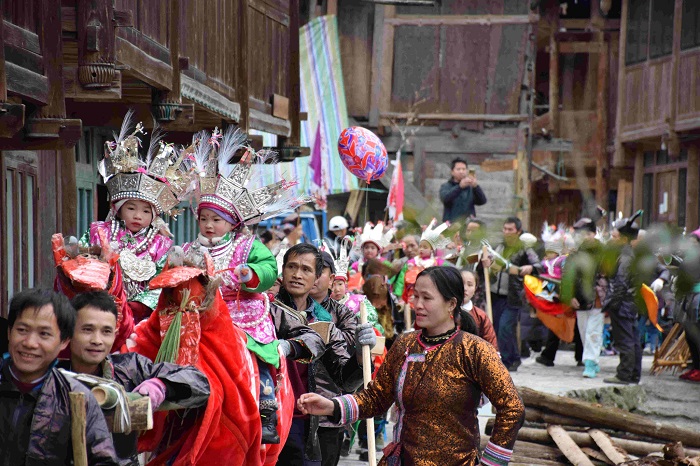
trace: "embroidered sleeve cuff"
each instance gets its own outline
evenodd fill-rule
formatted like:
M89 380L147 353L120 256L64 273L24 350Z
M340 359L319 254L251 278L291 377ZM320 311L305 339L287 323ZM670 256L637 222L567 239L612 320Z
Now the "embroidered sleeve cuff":
M481 465L486 466L504 466L508 464L512 455L512 450L507 449L490 442L488 442L481 459Z
M339 406L340 414L339 418L340 424L344 425L352 423L359 419L359 408L356 400L353 395L345 395L333 398L334 402L337 401Z

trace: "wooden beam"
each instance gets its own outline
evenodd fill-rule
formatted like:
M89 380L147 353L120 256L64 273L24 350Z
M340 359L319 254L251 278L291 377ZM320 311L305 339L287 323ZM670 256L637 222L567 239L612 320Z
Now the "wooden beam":
M560 26L568 30L590 30L592 26L591 20L587 19L560 19ZM603 24L602 28L607 31L615 31L620 30L621 26L621 20L613 19L606 19ZM626 16L622 15L621 18L626 18Z
M209 87L183 74L181 77L181 96L201 105L210 111L222 116L224 119L234 121L242 121L242 104L232 101ZM238 94L242 96L242 100L246 100L245 96Z
M643 151L637 148L634 160L634 171L633 184L634 188L633 193L633 200L632 211L636 211L642 208L643 204L643 177L644 173L643 158ZM652 213L645 213L652 219ZM653 196L653 193L648 193L652 196Z
M44 118L57 119L65 118L66 114L64 90L63 85L63 52L60 14L61 10L60 0L44 0L39 15L40 39L43 61L44 73L48 81L47 98L47 104L39 110L38 117Z
M66 6L62 7L61 15L62 23L62 31L76 33L77 31L77 14L75 5L71 6Z
M380 104L379 106L382 79L382 72L384 60L384 48L385 44L384 40L385 28L384 23L385 9L385 5L375 5L374 10L374 20L373 37L372 58L370 100L369 126L374 127L379 127L379 122Z
M393 75L395 28L390 25L385 25L385 30L382 37L383 43L383 61L380 66L381 80L378 103L378 110L380 113L390 111L391 105L391 99L393 87ZM396 6L386 4L384 12L384 19L396 17Z
M484 153L515 154L517 147L516 142L517 128L499 128L497 129L488 129L482 132L463 131L456 136L450 132L441 132L430 134L421 134L412 141L404 150L416 152L416 144L425 144L431 153L446 154ZM382 138L388 152L395 152L402 142L399 135L390 135ZM426 128L426 132L431 129Z
M250 128L275 134L285 137L290 137L292 130L291 125L289 121L274 117L254 109L250 109L248 117L249 125Z
M549 81L549 102L550 128L556 136L560 136L559 125L559 94L560 90L559 77L559 44L555 36L556 28L556 24L555 22L550 38L550 44Z
M528 115L508 114L475 114L453 113L427 113L415 114L404 112L380 112L380 118L393 119L403 119L416 118L419 120L433 120L456 121L487 121L510 122L519 122L528 120Z
M546 409L556 413L578 418L587 421L592 425L599 427L615 429L644 436L671 441L681 441L684 446L696 447L700 446L700 434L697 429L685 428L665 422L659 422L638 414L631 413L615 407L605 406L565 397L536 391L526 387L517 389L526 405Z
M560 54L594 54L601 53L604 45L598 42L558 42L558 48Z
M327 15L337 15L338 9L338 0L327 0Z
M158 89L171 90L172 82L172 67L162 61L152 57L125 39L118 37L116 39L116 59L117 63L128 67L128 73L133 76Z
M5 66L4 45L4 26L3 13L1 8L0 11L0 102L7 102L7 78Z
M667 119L670 135L669 139L671 140L667 145L669 156L675 159L679 156L680 148L675 127L675 122L677 118L679 93L680 83L679 74L681 50L681 36L682 20L683 0L675 0L673 28L673 38L672 55L670 83L669 114ZM697 67L695 71L697 74Z
M58 119L46 121L49 119L27 119L25 122L25 127L27 131L26 136L23 132L19 132L10 138L0 138L0 150L51 150L51 151L68 149L75 146L75 145L82 135L82 124L81 120L71 119Z
M513 158L514 159L510 159L500 160L490 159L486 160L480 164L480 169L485 172L511 171L517 169L517 160Z
M546 139L542 138L538 138L533 141L533 151L561 152L574 152L573 143L571 140L567 140L558 138Z
M617 76L618 87L617 92L617 105L615 127L615 150L612 165L617 168L625 165L625 150L623 146L622 134L623 112L626 107L626 101L625 97L626 89L625 69L626 51L626 44L628 25L628 20L629 0L622 0L621 25L619 39L618 69Z
M46 105L48 101L49 83L46 77L33 72L9 62L5 62L5 68L7 80L7 91L17 94L24 100L41 105Z
M609 188L606 175L608 167L608 163L607 142L608 138L607 129L608 99L608 75L609 71L608 67L609 59L607 45L604 33L598 32L598 41L601 51L598 56L597 71L596 117L596 133L594 141L596 163L596 172L595 195L597 205L603 206L607 205Z
M82 136L82 121L78 119L52 118L31 118L26 120L26 138L30 139L55 140L55 144L52 145L52 148L61 149L74 147L77 142Z
M539 15L533 14L531 15L396 15L395 17L385 18L384 22L388 25L397 26L409 25L416 26L438 26L447 25L460 26L471 25L480 26L503 25L524 24L537 23L539 20Z
M7 21L3 19L3 30L2 32L5 44L21 48L36 54L41 55L42 51L38 34L32 32Z
M635 129L621 132L623 133L618 133L618 138L621 143L635 143L645 139L656 139L656 145L660 145L660 139L668 130L668 125L665 121L654 125L636 125ZM614 156L617 157L617 152Z
M61 219L61 232L64 236L71 235L77 236L82 233L77 232L77 211L76 206L78 206L76 172L75 147L61 150L59 154L60 173L61 179L60 187L61 191L61 202L60 203L62 212Z
M300 74L298 70L300 69L300 45L299 40L300 18L300 11L299 0L290 0L289 5L289 14L290 18L289 29L289 70L295 70L295 72L287 73L289 82L288 86L289 92L289 98L287 104L287 118L291 127L288 140L283 141L283 145L290 146L300 146L301 132L301 126L299 117L299 113L301 108L301 94ZM281 112L276 115L273 107L273 116L282 116Z
M273 94L272 103L272 116L283 119L288 120L290 119L290 100L286 97L277 94Z
M182 130L186 131L193 129L195 111L193 104L183 105L182 101L181 68L183 64L188 67L188 60L180 60L180 36L181 32L180 11L180 2L173 0L169 0L168 17L168 23L172 26L168 38L167 47L169 55L169 61L172 67L172 77L171 90L157 90L152 93L152 110L155 118L159 125L167 127L166 131Z
M249 43L249 35L248 31L249 27L248 0L237 0L238 38L237 36L238 54L238 60L233 60L235 67L232 74L236 76L236 92L239 102L239 112L238 125L246 133L250 130L249 117L249 95L248 56L249 58L248 49L251 45Z
M698 217L700 194L700 146L696 143L688 147L687 175L686 212L686 225L687 231L693 231L698 225L700 221Z

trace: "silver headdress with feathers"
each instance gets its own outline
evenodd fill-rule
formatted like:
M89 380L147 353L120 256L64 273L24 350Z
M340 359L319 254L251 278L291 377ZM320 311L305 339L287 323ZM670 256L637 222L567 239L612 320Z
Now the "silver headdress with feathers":
M135 124L134 113L131 109L125 117L119 134L113 133L116 140L105 142L105 156L97 168L107 186L111 202L127 199L136 199L148 202L154 206L158 215L170 211L188 194L193 174L189 163L184 160L184 154L179 155L171 144L166 144L162 141L163 133L160 128L154 129L145 159L140 156L141 141L139 135L146 134L142 123Z
M284 180L268 185L263 185L260 174L253 174L263 163L276 159L276 153L267 150L255 151L245 145L248 136L240 130L230 127L223 136L216 128L211 135L205 132L198 135L195 149L185 149L193 152L196 169L199 174L198 188L199 206L213 205L230 215L240 224L251 225L284 211L291 210L312 200L307 196L297 197L292 189L297 183ZM240 149L245 151L237 163L230 163Z

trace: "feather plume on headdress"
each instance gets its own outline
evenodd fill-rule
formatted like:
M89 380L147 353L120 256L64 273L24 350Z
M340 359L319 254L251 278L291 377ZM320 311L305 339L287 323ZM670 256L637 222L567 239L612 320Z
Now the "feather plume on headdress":
M276 153L265 149L257 152L249 147L237 163L230 163L238 151L245 147L246 135L239 130L229 128L222 137L217 129L208 140L203 134L198 140L194 155L200 175L199 182L199 209L204 205L224 211L228 214L240 225L251 225L284 211L291 210L310 201L310 197L296 195L292 188L298 183L282 179L272 184L266 185L258 167L276 157ZM212 150L216 150L216 156L212 158Z
M442 223L436 227L437 220L433 218L427 227L423 232L421 236L421 241L425 241L430 244L434 251L445 248L451 242L449 238L445 238L442 234L449 226L448 222Z
M375 227L369 222L366 223L360 236L361 246L367 243L374 243L381 250L389 245L396 231L395 227L384 233L384 224L380 220Z

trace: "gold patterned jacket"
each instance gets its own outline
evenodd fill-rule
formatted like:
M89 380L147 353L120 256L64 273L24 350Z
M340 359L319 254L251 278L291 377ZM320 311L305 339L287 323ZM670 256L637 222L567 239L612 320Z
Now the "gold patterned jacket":
M391 348L374 381L364 390L356 394L335 398L339 405L341 422L346 423L383 414L395 401L399 412L399 418L395 427L393 443L385 449L384 465L390 452L401 456L401 465L440 466L474 465L479 463L479 434L477 411L482 391L497 410L496 420L488 448L502 456L503 461L483 464L507 464L519 429L524 421L524 406L508 372L492 345L473 335L459 331L443 344L428 347L420 338L420 330L402 336Z

